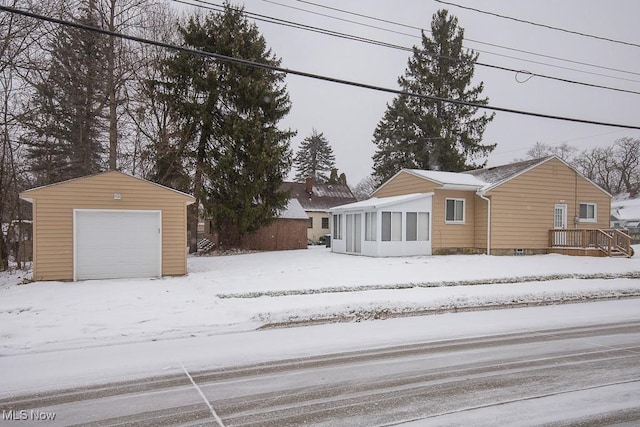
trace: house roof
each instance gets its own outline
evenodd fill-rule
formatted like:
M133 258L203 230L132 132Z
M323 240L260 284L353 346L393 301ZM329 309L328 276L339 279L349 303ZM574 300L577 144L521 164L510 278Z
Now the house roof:
M332 207L354 202L357 200L347 185L339 184L313 183L311 192L307 192L306 183L288 182L283 182L282 186L280 187L282 191L290 191L290 197L297 199L300 204L305 211L326 211Z
M619 200L611 203L611 213L617 220L626 221L640 220L640 197L635 199Z
M410 201L433 196L434 193L413 193L411 194L385 197L379 198L375 197L365 200L344 205L333 208L331 212L345 211L369 209L376 209L395 205Z
M279 213L278 218L285 219L302 219L306 220L309 218L305 211L302 207L298 200L294 198L290 198L288 201L287 206Z
M574 170L576 169L557 156L553 155L548 157L517 162L504 165L486 168L463 172L449 172L428 170L404 169L399 172L377 189L374 194L392 180L399 174L404 172L436 183L440 185L444 188L463 190L478 190L484 192L491 190L532 169L552 159L556 159L563 163L568 167ZM609 196L611 195L583 175L576 171L580 175Z
M551 159L553 156L548 157L523 161L508 164L464 172L462 174L472 176L485 183L484 187L495 186L507 181L516 176L534 167Z
M26 190L20 193L20 198L29 201L31 201L34 197L47 192L52 188L66 185L72 182L89 179L100 176L107 175L119 175L151 185L158 187L164 190L170 191L182 196L186 199L187 204L195 203L195 198L190 195L174 189L140 178L118 171L108 171L92 175L76 178Z

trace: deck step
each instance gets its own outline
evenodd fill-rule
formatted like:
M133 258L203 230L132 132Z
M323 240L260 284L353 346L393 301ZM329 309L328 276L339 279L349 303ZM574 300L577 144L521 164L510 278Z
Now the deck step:
M612 251L610 257L628 257L630 256L625 253L620 251Z

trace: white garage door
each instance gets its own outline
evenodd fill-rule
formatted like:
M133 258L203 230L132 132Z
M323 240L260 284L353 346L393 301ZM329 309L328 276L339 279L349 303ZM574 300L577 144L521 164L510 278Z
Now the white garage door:
M161 211L94 210L76 209L74 213L74 280L113 278L156 277L161 276L161 255L162 251L161 226Z

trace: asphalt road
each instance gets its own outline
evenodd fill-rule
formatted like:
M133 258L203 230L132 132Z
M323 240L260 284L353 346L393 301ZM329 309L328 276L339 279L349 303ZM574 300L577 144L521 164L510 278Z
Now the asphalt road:
M320 425L325 426L440 425L544 425L557 426L640 425L640 321L449 340L282 361L265 364L156 377L147 379L0 399L0 425L124 425L147 426L175 425L274 426ZM10 417L25 419L20 423L8 422ZM41 421L51 413L55 413L55 420Z

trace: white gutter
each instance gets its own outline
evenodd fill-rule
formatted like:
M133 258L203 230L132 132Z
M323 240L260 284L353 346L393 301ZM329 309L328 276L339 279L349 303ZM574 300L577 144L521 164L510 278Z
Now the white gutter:
M491 200L485 196L483 191L478 191L476 194L482 199L486 201L487 201L488 205L487 226L487 255L491 255Z

